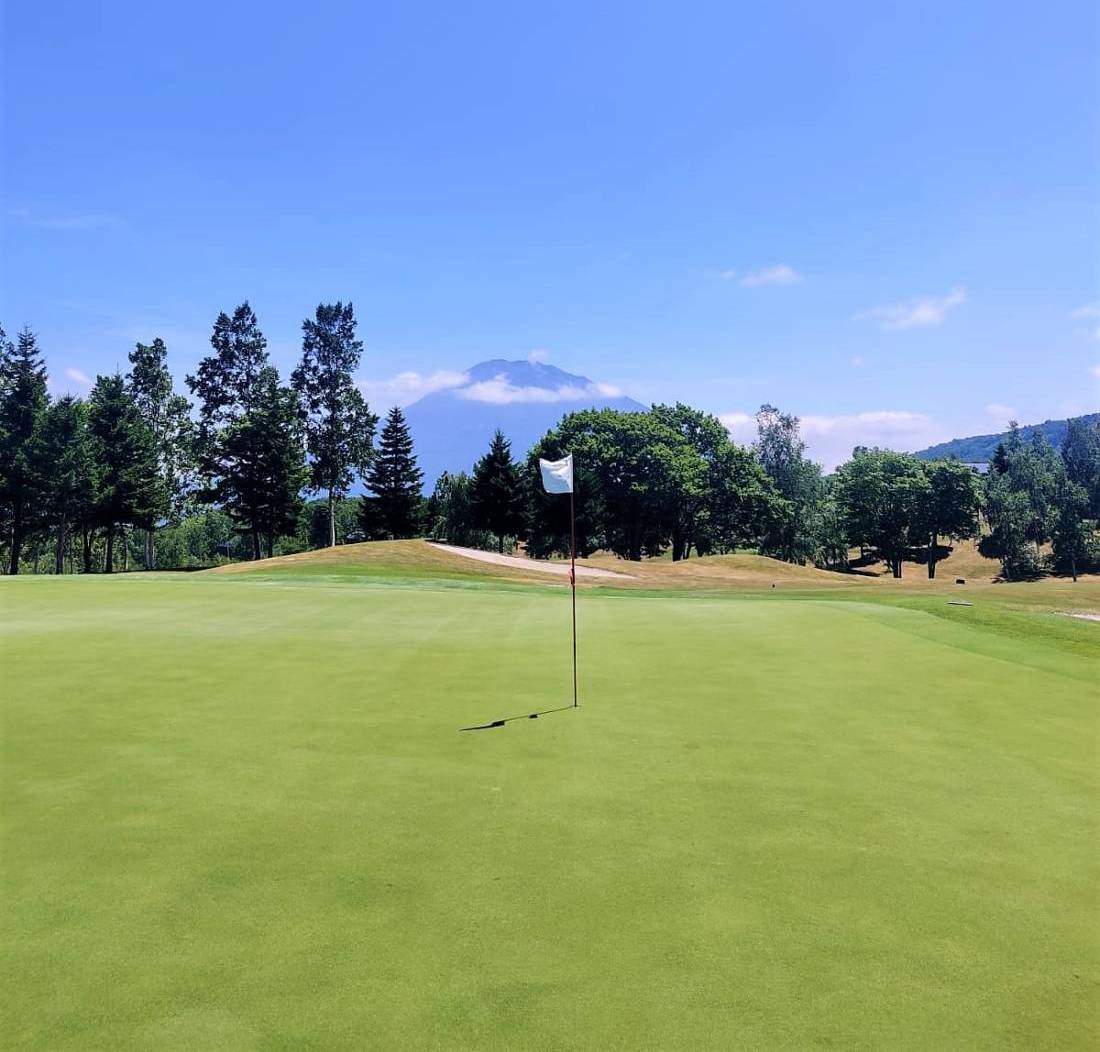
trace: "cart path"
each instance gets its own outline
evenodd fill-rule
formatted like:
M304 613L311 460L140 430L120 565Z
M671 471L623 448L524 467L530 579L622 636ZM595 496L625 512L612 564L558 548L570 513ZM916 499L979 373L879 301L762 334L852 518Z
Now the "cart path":
M433 542L429 542L435 548L478 561L513 567L519 569L568 576L569 565L563 562L553 562L513 556ZM578 565L576 569L577 577L632 578L628 574Z

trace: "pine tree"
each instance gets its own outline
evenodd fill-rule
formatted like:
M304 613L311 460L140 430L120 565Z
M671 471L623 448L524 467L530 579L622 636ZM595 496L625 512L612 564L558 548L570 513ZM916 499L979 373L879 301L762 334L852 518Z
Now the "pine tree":
M167 350L163 340L157 336L149 346L138 342L129 356L131 370L127 377L129 388L143 418L153 433L161 482L166 497L169 518L177 522L185 510L193 432L189 400L173 391L172 377L166 365ZM145 564L147 570L155 567L155 523L145 533Z
M291 389L280 385L277 371L268 365L254 383L250 411L222 429L217 438L218 453L225 468L208 495L211 502L223 507L241 533L252 538L253 559L261 559L265 545L269 556L276 537L293 531L302 502L300 493L307 480L301 425L297 396Z
M128 525L148 529L163 512L165 500L158 469L155 441L152 431L145 422L121 375L117 373L113 376L99 376L89 398L89 421L94 459L100 467L95 506L95 521L104 530L106 540L105 573L113 573L115 538L118 530Z
M66 396L49 406L46 411L42 431L43 456L50 469L43 505L47 525L55 529L55 574L64 573L64 556L68 546L71 526L79 525L86 530L95 506L95 488L96 468L92 451L87 404L71 396Z
M524 493L519 466L512 461L510 444L501 431L497 430L487 453L475 465L472 480L472 509L475 525L496 535L498 539L498 551L503 553L505 536L515 537L522 529L524 514Z
M419 532L422 474L417 465L412 439L404 416L399 406L389 412L381 434L379 449L375 455L368 474L368 486L375 498L362 501L362 530L367 537L406 538L414 536Z
M272 557L275 539L296 530L298 517L304 504L302 492L310 480L305 459L305 439L298 396L292 388L279 385L277 371L271 369L266 371L260 402L252 417L261 445L260 459L267 469L261 490L261 531L266 539L267 555Z
M28 329L21 331L14 346L0 328L0 511L9 543L9 573L17 575L23 542L33 526L45 485L41 453L40 432L48 402L45 365L37 347L35 335Z
M302 360L291 376L291 384L299 394L306 417L305 432L310 459L310 489L327 492L329 525L328 545L336 546L336 503L347 492L357 472L365 471L371 459L373 438L378 419L371 411L351 378L361 358L362 344L355 336L356 325L352 303L318 304L314 320L303 321Z
M297 491L290 495L288 487L304 485L304 457L299 426L291 424L290 416L299 414L295 392L279 385L277 372L268 364L265 339L250 305L245 301L229 316L223 312L216 321L210 342L215 353L202 360L195 375L186 377L189 387L200 403L200 419L195 441L199 469L206 483L198 495L205 502L222 506L236 524L237 531L251 537L253 558L261 558L264 539L270 551L274 538L287 528L288 509L300 501Z

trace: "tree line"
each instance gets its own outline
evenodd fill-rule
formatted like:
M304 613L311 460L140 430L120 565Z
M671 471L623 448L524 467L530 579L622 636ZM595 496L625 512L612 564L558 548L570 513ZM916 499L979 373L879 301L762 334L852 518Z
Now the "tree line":
M310 547L336 543L338 527L347 532L346 496L357 477L365 479L373 497L358 503L355 528L363 537L414 536L418 531L421 482L401 409L390 410L375 447L378 422L351 378L362 354L352 304L321 304L302 324L302 357L285 383L269 360L266 339L247 301L214 321L210 352L186 380L190 397L174 390L164 342L138 343L129 356L129 372L98 376L87 398L49 398L46 366L34 333L26 328L12 341L0 327L0 553L5 573L19 574L25 551L32 553L36 573L45 554L53 572L108 572L134 565L147 569L206 564L217 559L275 554L283 540L302 537ZM304 495L321 494L325 529L319 538L317 508Z
M904 560L920 560L931 578L953 542L978 537L981 552L1000 561L1002 576L1016 580L1050 569L1073 575L1100 567L1100 427L1073 420L1057 450L1038 433L1026 441L1015 424L983 476L956 460L926 461L890 450L860 448L831 475L807 457L797 418L765 404L757 414L757 438L748 448L735 444L718 418L682 404L634 412L592 409L568 414L519 461L499 431L471 472L445 473L425 498L411 434L399 407L379 421L352 380L363 352L351 303L320 304L302 324L302 356L285 383L272 363L256 316L247 301L214 321L210 352L186 378L188 395L175 391L162 339L134 346L126 373L98 376L87 398L49 398L44 359L29 329L10 341L0 328L0 549L5 573L18 573L24 564L58 573L203 566L364 540L425 536L505 552L522 542L535 558L569 552L568 503L542 492L536 461L576 455L577 543L581 555L605 549L627 560L670 554L672 559L749 550L790 562L840 570L880 559L900 578ZM360 479L367 493L349 495Z
M757 439L748 449L735 444L718 418L681 404L632 413L605 409L571 413L534 445L524 464L513 463L505 437L498 433L471 475L443 475L429 503L429 534L464 544L505 549L523 539L531 556L567 555L571 539L567 502L543 493L536 461L574 454L578 492L576 539L582 556L601 549L632 560L670 553L673 560L748 550L790 562L838 570L882 560L900 578L905 559L923 562L931 579L953 542L978 538L981 554L999 559L1004 579L1022 579L1049 569L1069 574L1100 570L1100 426L1072 420L1060 449L1053 448L1040 432L1024 442L1015 423L984 476L957 460L924 461L910 454L860 446L831 476L806 456L797 418L766 404L757 412Z

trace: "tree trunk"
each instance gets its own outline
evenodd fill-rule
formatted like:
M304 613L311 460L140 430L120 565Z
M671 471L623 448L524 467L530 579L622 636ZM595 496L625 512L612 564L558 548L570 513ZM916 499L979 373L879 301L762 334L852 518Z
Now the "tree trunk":
M328 498L329 536L329 547L336 547L335 502L333 492L330 488Z
M92 547L91 532L86 523L82 525L82 550L83 572L86 574L92 574Z
M253 551L253 559L258 561L262 558L261 541L259 530L254 527L252 531Z
M123 563L123 572L128 572L128 564L129 546L125 526L120 531L120 535L122 547Z
M64 558L67 536L66 523L63 517L57 531L55 558L55 573L61 576L64 572Z
M684 547L684 538L683 533L679 527L672 531L671 546L672 561L679 561L684 557L683 553Z
M1077 583L1077 579L1076 558L1075 553L1071 553L1070 560L1071 575L1073 583Z
M155 568L155 550L154 529L150 528L145 535L145 570L151 570Z
M107 526L106 535L106 546L104 564L104 574L113 574L114 540L115 529L113 523Z
M504 553L504 534L498 534L498 550L500 554Z
M936 561L937 535L933 534L930 541L928 556L928 579L934 579L936 572Z
M17 504L13 506L13 515L11 535L11 548L9 564L9 572L12 576L19 574L19 564L23 538L22 513L21 507Z
M900 556L895 556L890 561L893 577L896 579L902 579L902 560Z

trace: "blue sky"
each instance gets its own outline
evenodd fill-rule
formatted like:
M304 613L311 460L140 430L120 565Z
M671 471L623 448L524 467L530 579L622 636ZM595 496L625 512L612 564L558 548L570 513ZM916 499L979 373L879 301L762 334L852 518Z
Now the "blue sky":
M767 399L804 416L812 450L833 461L859 440L914 447L935 439L1100 408L1100 37L1095 3L803 4L672 3L189 5L57 2L5 5L1 323L10 333L27 323L39 333L56 389L83 390L82 377L124 366L131 342L162 334L180 380L204 352L214 315L248 297L284 372L296 358L300 322L319 300L353 299L366 349L360 379L377 402L409 397L484 358L538 356L647 400L684 400L724 415L743 437L746 415Z

